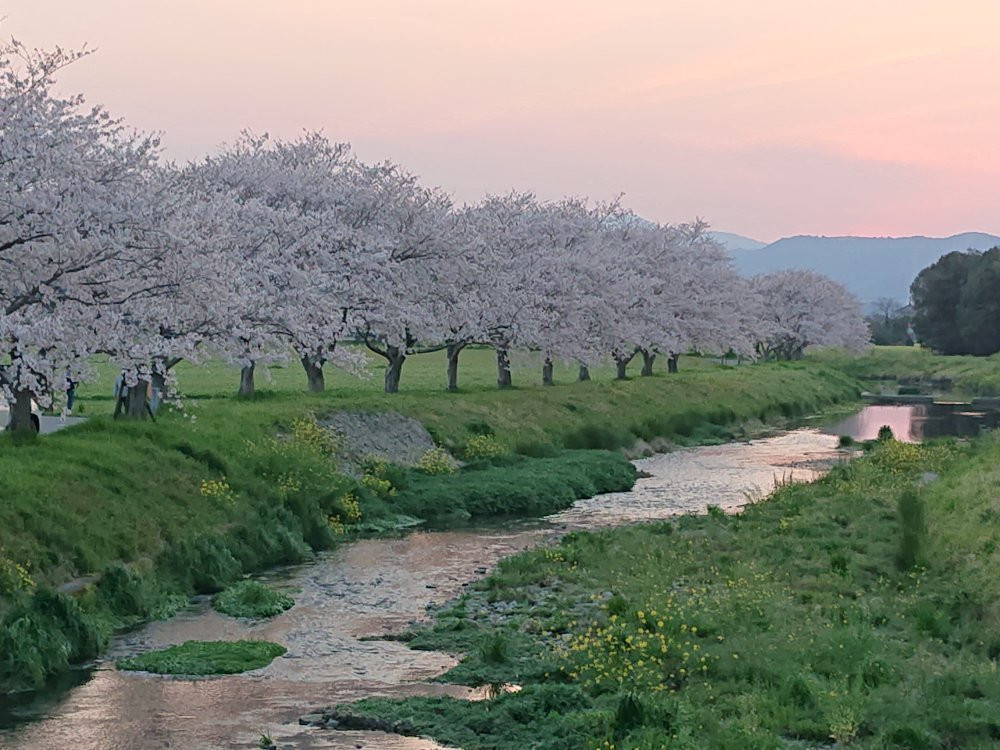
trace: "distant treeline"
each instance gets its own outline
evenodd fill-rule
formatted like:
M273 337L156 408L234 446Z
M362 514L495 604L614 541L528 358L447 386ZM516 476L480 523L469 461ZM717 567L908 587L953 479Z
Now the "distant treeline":
M942 354L960 354L987 355L1000 351L1000 246L984 252L970 251L949 253L920 272L911 286L913 313L913 326L920 343Z

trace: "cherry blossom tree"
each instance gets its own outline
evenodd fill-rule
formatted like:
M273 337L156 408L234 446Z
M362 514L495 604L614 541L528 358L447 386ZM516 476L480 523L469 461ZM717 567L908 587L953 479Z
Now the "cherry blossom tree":
M458 369L460 354L470 344L487 341L488 282L489 267L485 259L476 252L480 244L475 234L479 217L467 207L453 213L453 223L451 227L451 240L452 250L447 261L436 266L437 292L430 300L436 309L431 313L438 322L447 356L447 391L454 392L458 390Z
M203 222L191 222L202 229L192 242L209 245L215 277L212 297L217 323L211 342L212 350L240 369L239 396L249 396L255 392L255 373L257 365L287 360L300 316L294 303L288 304L290 294L301 294L302 290L289 291L294 281L292 259L300 243L309 238L313 227L295 207L282 206L273 193L273 184L281 178L282 164L268 149L268 138L245 134L237 143L218 154L185 168L185 178L189 191L198 197L205 215Z
M481 285L475 313L461 322L477 340L491 345L496 350L499 388L506 388L512 385L510 355L514 348L531 346L532 341L529 332L542 305L543 290L539 282L543 273L545 234L543 227L547 219L533 194L513 192L504 196L489 196L479 204L465 208L463 219L466 227L466 250L479 270L475 274Z
M158 236L159 223L151 197L155 190L157 138L133 132L99 108L85 109L82 96L59 98L52 91L55 73L82 57L81 53L32 51L15 41L0 47L0 341L7 357L0 361L0 389L12 405L10 429L30 429L31 399L48 406L54 390L63 388L67 374L75 381L88 373L90 356L102 347L124 304L168 292L171 282L156 273L167 252Z
M707 233L707 225L700 221L678 225L658 225L639 218L627 211L620 211L604 223L603 247L614 262L602 268L599 278L606 279L599 294L607 307L601 321L601 333L616 365L617 378L624 379L630 362L639 354L642 358L642 376L651 376L657 355L666 354L669 372L676 372L678 359L682 351L695 350L726 351L733 347L745 349L746 335L741 332L743 283L732 268L726 253Z
M798 359L809 345L862 349L869 342L869 331L858 300L843 286L825 276L807 270L788 270L755 277L750 283L763 302L756 339L757 350L762 356L783 359Z
M207 189L221 193L233 206L221 251L228 254L233 272L231 295L238 301L229 338L217 343L230 360L242 365L242 393L251 391L253 366L259 361L281 356L283 346L294 349L305 371L310 391L324 390L323 366L329 361L355 370L364 365L362 357L338 345L351 330L350 314L370 296L368 285L379 261L378 243L383 241L376 221L384 203L370 169L358 163L347 144L332 144L321 133L307 133L294 141L272 141L269 137L246 134L232 146L196 167Z
M366 292L357 301L350 317L356 319L366 348L386 360L384 391L390 394L398 391L403 364L408 356L445 349L448 330L444 327L442 313L448 303L445 270L456 254L456 223L449 198L439 191L421 186L415 177L394 164L387 162L367 168L370 183L379 199L368 232L369 244L359 250L371 256L367 275L359 280L358 287Z
M540 206L540 220L537 227L540 232L536 306L522 336L542 357L542 385L553 385L554 359L562 359L581 363L581 380L590 377L585 364L601 356L599 332L605 312L603 302L608 295L614 293L614 271L603 261L611 258L601 244L603 223L619 213L618 203L590 205L586 200L573 198Z
M531 351L542 359L542 384L552 385L555 359L579 362L579 380L588 380L590 364L611 354L620 379L637 355L647 377L662 354L673 373L682 351L751 353L794 359L810 345L863 346L868 334L858 304L841 286L812 272L790 271L741 280L703 221L674 225L646 222L616 201L598 205L579 198L543 203L530 193L512 192L455 210L448 197L392 162L364 164L343 144L311 132L287 141L245 133L220 152L181 169L159 163L157 138L134 132L99 108L86 109L80 96L61 99L52 93L54 75L81 54L32 51L13 41L0 49L0 391L13 404L11 427L29 427L31 402L50 404L53 391L89 375L92 355L104 354L121 368L129 392L123 410L132 417L144 415L147 388L163 393L177 361L218 355L241 367L240 395L253 393L255 367L296 353L311 390L323 391L326 362L359 370L367 360L343 340L353 337L386 361L385 391L396 392L407 356L444 348L448 354L448 390L457 390L459 353L471 343L487 343L496 351L499 388L511 386L511 352Z

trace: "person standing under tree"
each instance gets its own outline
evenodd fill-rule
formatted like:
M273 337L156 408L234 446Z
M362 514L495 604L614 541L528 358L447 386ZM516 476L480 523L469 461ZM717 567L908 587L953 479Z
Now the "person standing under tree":
M66 376L66 410L68 414L71 414L75 400L75 391L76 383L72 378L71 372L67 367Z

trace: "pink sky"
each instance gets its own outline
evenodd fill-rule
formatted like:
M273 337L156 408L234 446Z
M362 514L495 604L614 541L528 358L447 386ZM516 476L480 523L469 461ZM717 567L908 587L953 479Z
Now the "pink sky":
M80 91L139 128L162 131L167 156L184 160L206 154L245 128L291 138L303 129L323 129L332 140L350 141L365 160L392 158L464 202L513 188L533 190L546 199L572 194L608 199L623 191L627 204L652 220L680 221L702 216L717 228L768 240L791 234L940 235L1000 228L1000 0L534 0L408 0L353 2L330 0L144 0L0 0L1 31L34 46L94 47L99 51L60 76L62 92Z

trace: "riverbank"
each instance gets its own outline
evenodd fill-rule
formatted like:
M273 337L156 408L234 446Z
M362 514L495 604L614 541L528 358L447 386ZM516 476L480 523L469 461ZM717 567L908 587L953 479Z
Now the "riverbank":
M507 560L474 590L438 612L433 627L415 632L412 647L462 650L467 656L446 678L464 684L518 684L522 689L478 704L444 698L374 699L326 711L343 726L386 726L466 749L541 746L548 748L779 748L835 744L871 748L994 748L1000 736L1000 637L1000 587L994 574L1000 559L1000 517L993 490L1000 477L1000 440L991 436L970 444L908 445L891 441L813 484L788 486L739 515L686 516L672 522L569 535L556 546L530 551Z
M406 534L351 540L301 565L272 570L254 578L295 597L294 607L268 621L243 621L221 616L205 598L167 620L152 622L116 637L84 683L65 694L53 691L7 699L8 712L0 709L0 743L28 750L67 746L242 748L255 746L263 731L280 747L350 750L359 743L372 750L394 750L439 747L431 741L359 731L331 733L298 725L305 708L378 696L448 695L481 700L491 691L432 681L459 662L452 652L418 651L391 637L422 621L496 567L501 559L552 541L573 529L592 529L671 518L681 513L704 514L711 503L733 508L770 493L776 481L812 479L840 458L837 436L804 427L758 438L676 450L635 461L641 475L630 491L597 496L546 518L481 522L447 529L417 528ZM264 639L287 647L289 652L262 671L208 679L169 679L108 668L113 662L192 640Z
M859 356L834 351L816 353L814 359L841 370L866 383L871 390L877 390L877 383L894 384L911 393L925 393L957 397L1000 397L1000 356L994 355L986 357L937 355L925 348L900 346L875 346Z
M739 434L741 423L791 416L857 397L853 380L830 368L806 363L725 368L698 362L680 375L499 391L482 389L453 395L429 390L385 396L369 388L312 395L275 391L249 401L212 397L185 404L186 413L165 414L155 423L115 423L99 416L58 434L23 443L0 437L0 475L5 476L4 503L0 508L0 573L4 590L0 638L0 684L7 689L37 686L49 675L99 652L112 629L166 614L193 592L215 592L243 574L302 559L335 543L354 527L376 531L394 525L404 513L411 520L552 512L580 497L630 487L635 473L619 453L567 449L614 448L657 437L677 441L716 441ZM437 442L472 465L458 474L434 474L373 465L361 476L350 476L336 467L337 440L321 426L329 414L347 409L379 412L392 410L422 421ZM90 415L105 403L95 398L83 404ZM50 590L68 583L79 594L70 596Z

